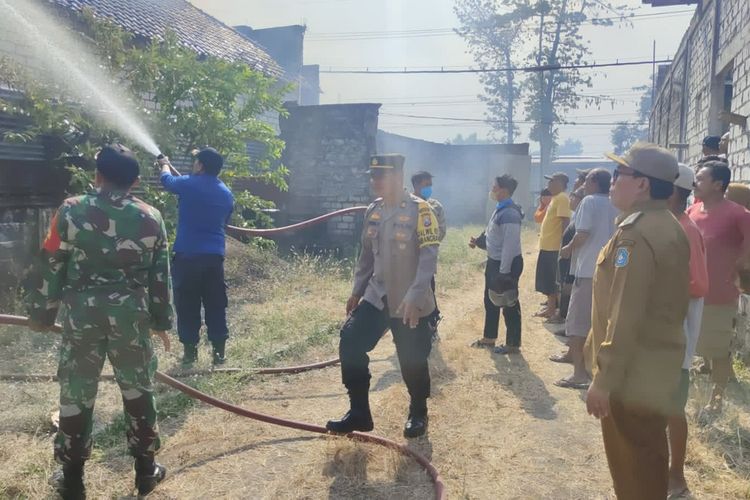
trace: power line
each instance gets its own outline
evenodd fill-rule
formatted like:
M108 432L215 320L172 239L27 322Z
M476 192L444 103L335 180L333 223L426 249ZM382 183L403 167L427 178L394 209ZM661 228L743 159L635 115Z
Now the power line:
M338 102L341 103L381 102L386 104L390 101L396 100L410 102L424 102L417 99L449 99L472 98L476 98L483 94L473 93L471 94L453 94L431 95L413 95L391 96L375 96L359 97L348 99L343 99ZM641 94L646 90L635 90L632 86L622 87L605 87L596 86L586 90L595 90L611 94L628 93ZM580 94L589 96L584 92ZM437 102L445 102L443 101L434 101Z
M340 74L450 74L473 73L508 72L529 72L552 71L575 69L585 69L609 67L634 66L638 65L671 63L672 59L650 60L630 61L619 61L608 63L598 63L574 65L547 65L516 67L494 68L432 69L409 69L405 67L403 70L354 69L346 70L329 68L328 70L321 69L319 73Z
M432 119L463 122L484 123L490 124L495 123L505 123L505 120L483 119L452 117L435 116L425 115L418 115L394 113L380 113L380 115L421 119ZM559 121L555 122L550 122L550 124L559 125L581 125L596 126L605 125L607 126L618 125L622 123L635 124L627 121L607 122L578 122ZM514 123L523 124L529 124L544 123L538 121L518 120L514 120Z
M362 40L414 38L457 35L456 28L423 28L424 29L378 31L323 32L319 33L311 32L306 36L306 41L322 42L329 41ZM639 14L631 16L625 16L598 18L593 18L582 22L581 24L592 25L599 25L602 23L612 21L628 21L638 19L659 19L677 17L694 13L694 9L689 9L680 11ZM556 24L553 22L545 23L551 25Z

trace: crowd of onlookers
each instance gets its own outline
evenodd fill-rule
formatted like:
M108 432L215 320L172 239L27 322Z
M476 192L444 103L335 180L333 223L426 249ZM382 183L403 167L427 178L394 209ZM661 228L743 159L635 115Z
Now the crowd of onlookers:
M726 155L726 138L710 136L704 139L702 157L694 166L679 164L679 174L668 202L669 209L685 231L690 247L689 284L689 304L684 326L686 344L680 387L682 412L667 419L672 457L670 472L670 494L676 499L688 491L683 472L688 423L684 411L689 385L689 372L710 375L713 386L711 396L700 415L704 420L721 412L726 388L733 374L732 362L738 301L750 254L750 188L742 183L730 183L732 174ZM536 290L545 297L544 305L536 315L549 324L565 324L555 333L566 337L567 351L549 357L552 362L572 364L572 374L554 383L560 387L586 389L591 382L591 374L584 361L584 344L591 328L592 314L592 281L598 256L622 222L609 199L610 173L602 169L580 171L568 195L568 177L560 172L547 177L549 185L540 198L534 219L540 223L539 256L536 272ZM699 355L702 361L694 365L694 355Z
M566 351L549 356L552 362L572 365L571 373L554 384L562 388L588 389L587 406L591 414L601 418L606 448L617 492L661 492L666 483L668 457L669 498L683 498L690 494L683 473L688 427L685 410L688 397L690 376L709 375L714 388L699 417L706 420L722 412L726 388L733 375L732 354L736 347L735 323L740 290L750 290L750 186L731 182L732 173L727 158L727 137L709 136L703 140L702 156L694 165L678 164L674 154L653 144L637 144L626 156L606 155L617 164L612 171L602 168L578 171L571 187L569 177L561 171L547 176L547 187L542 191L533 218L539 225L539 246L534 289L545 297L535 317L542 318L552 332L565 338ZM521 348L521 329L518 281L523 269L520 228L523 216L521 208L511 200L518 182L508 175L495 178L489 195L497 204L485 231L468 244L485 249L489 255L485 272L485 323L483 336L471 344L475 347L491 348L498 354L517 354ZM668 412L650 403L628 401L624 387L640 376L653 381L653 394L672 394L664 404ZM506 343L496 347L501 311L506 323ZM670 446L659 449L666 427ZM652 375L635 374L645 366L653 368ZM678 340L667 340L671 322ZM620 382L611 386L601 380L617 377ZM648 468L657 468L665 466L663 477ZM662 290L662 279L675 281ZM675 364L674 372L658 372ZM682 359L678 377L677 355ZM649 445L637 444L638 439L645 439ZM659 248L650 245L660 237ZM629 460L619 460L630 452Z

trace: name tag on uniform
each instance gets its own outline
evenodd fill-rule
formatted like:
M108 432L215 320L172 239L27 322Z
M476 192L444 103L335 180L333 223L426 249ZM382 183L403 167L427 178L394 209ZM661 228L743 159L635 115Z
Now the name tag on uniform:
M621 247L616 250L615 263L615 268L623 268L628 264L630 255L630 251L626 247Z
M411 219L411 217L407 215L402 215L398 217L398 221L403 223L404 222L409 222Z

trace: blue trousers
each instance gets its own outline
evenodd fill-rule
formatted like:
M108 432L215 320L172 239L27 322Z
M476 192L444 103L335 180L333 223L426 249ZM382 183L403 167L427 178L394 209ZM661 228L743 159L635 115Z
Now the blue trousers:
M209 341L214 342L226 341L228 334L226 311L228 301L224 276L224 257L220 255L204 254L191 255L178 253L173 256L172 270L174 297L177 316L178 337L183 344L199 344L199 332L203 321L202 310L204 311Z

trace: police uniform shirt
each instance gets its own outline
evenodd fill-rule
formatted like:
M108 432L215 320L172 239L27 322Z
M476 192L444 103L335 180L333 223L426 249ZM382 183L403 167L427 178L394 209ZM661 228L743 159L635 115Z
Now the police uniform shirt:
M359 296L379 309L384 309L386 298L390 316L395 318L402 317L401 304L405 301L415 302L422 318L431 314L437 306L430 285L433 276L436 272L439 242L439 230L437 218L427 202L404 191L401 201L394 207L387 208L383 200L379 199L369 206L365 216L365 224L362 237L362 248L355 272L353 295Z
M447 225L445 215L444 208L441 203L437 200L433 198L429 198L427 201L430 206L435 214L438 223L439 235L439 239L442 243L447 231Z
M634 210L621 216L615 234L599 255L593 280L592 329L588 337L585 351L587 364L593 373L593 386L608 391L623 402L660 412L672 411L670 404L677 389L684 352L683 324L688 304L688 266L690 251L688 241L679 223L667 209L666 202L653 200L638 205Z

